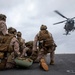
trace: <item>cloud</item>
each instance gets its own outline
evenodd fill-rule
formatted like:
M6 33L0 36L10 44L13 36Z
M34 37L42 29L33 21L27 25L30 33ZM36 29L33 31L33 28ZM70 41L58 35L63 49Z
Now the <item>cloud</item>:
M3 0L0 0L0 13L6 14L7 18L7 22L6 22L8 27L12 27L11 26L17 29L17 31L21 31L22 33L23 38L27 41L32 40L34 40L35 35L38 33L40 28L41 24L43 24L47 25L48 29L52 34L55 41L58 46L56 52L57 53L71 53L69 52L73 53L74 52L75 54L75 45L74 47L75 41L74 43L75 39L74 41L75 32L71 32L71 35L66 36L62 34L66 32L65 31L63 28L65 24L66 23L64 23L57 25L54 26L53 23L59 22L64 20L66 19L62 17L54 12L54 10L57 10L67 17L75 17L75 0L5 0L7 1Z

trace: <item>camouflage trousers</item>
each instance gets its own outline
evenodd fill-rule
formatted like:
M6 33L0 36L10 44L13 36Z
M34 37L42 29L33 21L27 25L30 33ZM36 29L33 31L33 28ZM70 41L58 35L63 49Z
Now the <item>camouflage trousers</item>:
M39 62L41 58L45 58L48 53L50 53L50 60L54 60L54 54L55 54L54 50L53 50L50 48L42 48L37 51L33 51L32 53L31 60L32 58L34 62ZM47 51L47 49L48 49L48 50Z
M7 59L6 66L7 69L14 68L15 64L14 59L15 59L15 55L13 51L12 53L8 53L7 55Z
M40 60L42 58L46 59L45 58L48 53L50 53L50 60L54 60L54 56L55 52L53 51L49 52L45 52L44 49L40 49L40 51L39 51L37 59Z

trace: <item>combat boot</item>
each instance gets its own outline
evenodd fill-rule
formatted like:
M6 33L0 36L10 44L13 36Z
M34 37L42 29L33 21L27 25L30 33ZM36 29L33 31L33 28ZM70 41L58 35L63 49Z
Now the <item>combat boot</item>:
M41 59L40 62L40 66L46 71L48 71L49 70L48 65L47 65L45 60L43 59Z
M50 65L54 65L54 60L51 60L50 63Z

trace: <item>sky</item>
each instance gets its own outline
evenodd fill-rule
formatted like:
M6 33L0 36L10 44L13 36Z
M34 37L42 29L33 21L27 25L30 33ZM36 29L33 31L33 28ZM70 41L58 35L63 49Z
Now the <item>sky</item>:
M63 28L65 24L66 23L62 23L57 25L53 25L53 23L54 23L65 20L64 18L54 12L54 10L57 10L67 17L70 18L75 17L75 0L0 0L0 14L5 14L7 16L7 20L6 23L8 28L11 27L13 27L17 29L17 31L21 31L22 32L22 36L25 40L26 42L29 41L34 40L35 35L39 32L40 28L41 25L43 24L47 26L47 28L52 35L56 44L57 44L57 47L55 51L56 54L65 53L63 54L70 53L75 53L75 30L74 32L70 32L70 35L62 35L66 32L65 31Z

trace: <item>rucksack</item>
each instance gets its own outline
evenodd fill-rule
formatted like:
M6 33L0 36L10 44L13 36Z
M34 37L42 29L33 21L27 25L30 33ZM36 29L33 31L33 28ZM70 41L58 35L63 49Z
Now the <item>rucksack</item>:
M43 45L46 46L52 46L54 41L53 40L52 35L51 37L51 33L50 33L46 30L41 30L38 35L38 37L39 41L43 41Z
M0 70L1 70L5 69L7 58L7 54L8 52L11 53L13 49L9 46L10 42L13 37L14 36L8 35L4 35L6 36L0 35ZM11 48L11 49L10 50L10 48Z

